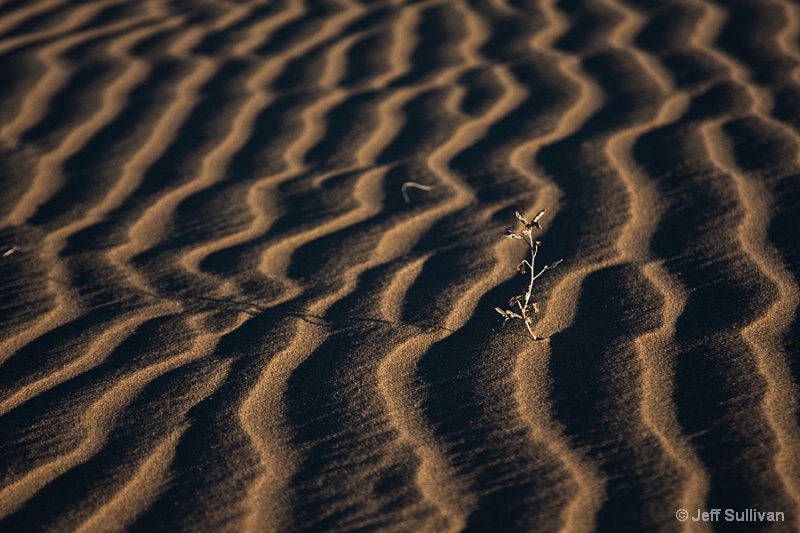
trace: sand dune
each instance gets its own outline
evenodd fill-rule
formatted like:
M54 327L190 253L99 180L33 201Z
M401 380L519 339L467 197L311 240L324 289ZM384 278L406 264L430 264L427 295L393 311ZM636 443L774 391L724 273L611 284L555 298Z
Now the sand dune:
M8 0L0 6L0 286L0 531L795 531L800 529L800 238L800 8L790 0L544 1L301 2ZM546 208L538 259L565 262L535 282L537 342L517 320L504 325L494 310L526 286L515 270L526 248L499 235L516 224L515 210L531 215ZM678 510L782 513L780 522L677 520Z

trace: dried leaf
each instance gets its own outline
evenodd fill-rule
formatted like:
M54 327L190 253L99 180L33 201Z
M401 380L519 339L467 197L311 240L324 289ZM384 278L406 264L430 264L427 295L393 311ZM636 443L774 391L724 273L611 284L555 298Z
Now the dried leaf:
M507 319L508 319L507 312L502 309L498 307L495 307L495 310L502 316Z
M516 295L510 299L508 304L511 308L512 307L519 302L524 298L524 295Z
M517 266L517 270L519 273L524 275L526 273L526 269L525 268L526 262L524 261Z
M520 211L515 211L515 214L516 218L517 218L527 226L528 222L519 212Z
M537 215L532 219L532 224L536 225L536 227L540 227L539 225L539 221L545 213L546 210L542 210L537 213Z
M549 265L548 264L548 268L552 269L557 267L563 260L564 259L560 259L554 262Z

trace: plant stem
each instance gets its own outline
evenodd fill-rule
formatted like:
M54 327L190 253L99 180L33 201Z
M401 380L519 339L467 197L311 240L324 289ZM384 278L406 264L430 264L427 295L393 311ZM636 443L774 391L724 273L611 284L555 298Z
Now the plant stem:
M529 231L527 235L529 245L531 252L531 258L529 266L530 268L530 282L525 297L524 304L521 309L521 313L526 326L533 340L538 340L532 330L528 314L529 305L532 293L533 283L537 276L535 274L535 259L538 252L538 244L534 244L532 235Z

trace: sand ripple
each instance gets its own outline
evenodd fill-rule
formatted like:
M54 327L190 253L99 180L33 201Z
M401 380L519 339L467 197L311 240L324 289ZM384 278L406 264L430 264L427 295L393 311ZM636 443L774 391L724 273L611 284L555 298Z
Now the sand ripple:
M800 245L796 229L800 200L800 9L788 0L569 1L274 2L44 1L0 4L0 247L0 285L0 529L11 531L354 531L677 531L712 525L676 521L677 508L783 511L778 531L800 529L800 319ZM493 310L522 286L513 269L524 251L498 234L515 223L514 209L529 213L546 207L543 257L566 261L537 284L540 342L533 342L518 323L502 328Z

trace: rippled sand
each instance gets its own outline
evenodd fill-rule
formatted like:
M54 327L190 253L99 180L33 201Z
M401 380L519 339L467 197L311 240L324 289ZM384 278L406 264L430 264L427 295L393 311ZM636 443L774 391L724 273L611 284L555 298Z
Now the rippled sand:
M679 522L676 509L753 509L786 513L774 531L800 530L800 319L800 6L788 0L548 1L234 1L10 0L0 3L0 419L0 531L703 531L736 525L749 532L766 524ZM534 342L518 320L505 325L494 309L526 287L515 269L527 249L499 234L518 225L514 210L530 215L546 208L538 260L565 262L536 281L534 296L540 306Z

